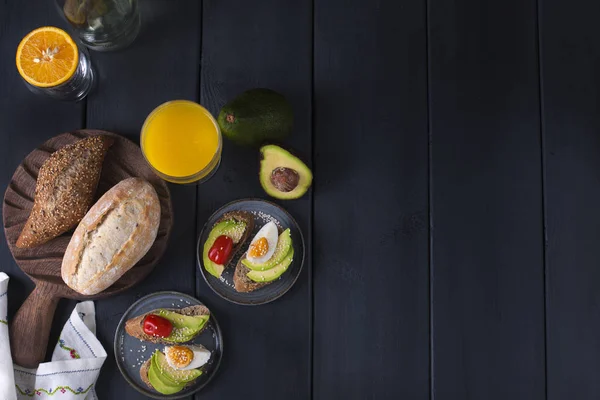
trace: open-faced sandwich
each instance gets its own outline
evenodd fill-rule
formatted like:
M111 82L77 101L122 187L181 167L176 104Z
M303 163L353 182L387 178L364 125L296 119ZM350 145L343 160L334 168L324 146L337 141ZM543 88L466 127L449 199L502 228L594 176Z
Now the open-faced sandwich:
M211 354L207 349L200 345L176 345L164 347L164 352L159 350L153 353L152 357L142 364L140 371L140 376L142 380L148 387L166 395L177 393L187 387L194 383L197 378L201 376L203 372L201 368L210 360Z
M231 261L233 257L250 235L254 228L254 219L251 213L243 211L232 211L224 214L212 228L204 245L203 250L203 264L207 272L219 279L225 269Z
M182 344L192 340L204 330L210 317L210 311L203 304L179 309L157 309L129 320L125 323L125 330L131 336L141 340L156 343L165 344L163 351L158 350L141 366L140 375L143 382L150 388L167 395L177 393L193 383L203 372L201 368L210 360L211 354L207 349L200 345L186 345Z
M290 228L286 229L281 232L275 222L271 221L260 228L258 232L251 241L247 249L237 262L233 275L233 282L236 291L245 293L254 291L275 281L287 270L293 261L294 253ZM219 279L226 268L232 264L233 256L243 247L254 227L254 216L248 211L232 211L224 214L213 226L203 247L203 265L207 272Z
M250 292L258 289L271 283L280 277L289 267L293 261L294 251L292 244L292 240L289 227L279 235L277 225L271 221L264 225L258 232L252 240L247 251L239 260L237 264L233 279L235 288L239 292Z
M206 306L199 305L178 309L157 309L150 312L131 319L126 322L125 327L126 332L131 336L141 340L157 343L168 344L189 342L201 333L205 328L210 316L210 312Z

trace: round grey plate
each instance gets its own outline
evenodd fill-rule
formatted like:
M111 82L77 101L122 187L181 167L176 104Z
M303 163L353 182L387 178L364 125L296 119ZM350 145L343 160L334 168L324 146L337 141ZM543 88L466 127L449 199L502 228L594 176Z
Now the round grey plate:
M219 209L208 219L200 235L197 247L197 257L200 270L209 287L221 297L231 302L242 305L260 305L276 300L284 294L294 285L300 274L304 262L305 248L302 232L293 217L285 210L276 204L260 199L244 199L232 202ZM286 272L277 280L268 285L249 293L240 293L235 290L233 282L233 275L238 259L247 249L251 240L261 227L272 220L277 224L280 231L290 228L292 243L295 254L292 263ZM248 240L234 257L219 279L207 272L203 266L202 255L204 244L214 225L221 218L224 213L237 210L250 212L254 215L255 227Z
M156 309L163 308L179 309L194 305L204 305L195 298L179 292L165 291L148 295L135 302L123 315L117 327L114 343L114 352L117 365L122 375L133 388L145 395L157 399L176 399L192 395L202 389L212 378L220 365L223 349L223 343L221 331L217 321L212 313L204 331L188 344L201 344L212 353L208 363L202 367L203 373L192 385L173 395L164 395L147 387L141 380L139 372L141 366L153 353L157 349L162 350L165 345L142 341L129 336L125 331L125 324L127 320Z

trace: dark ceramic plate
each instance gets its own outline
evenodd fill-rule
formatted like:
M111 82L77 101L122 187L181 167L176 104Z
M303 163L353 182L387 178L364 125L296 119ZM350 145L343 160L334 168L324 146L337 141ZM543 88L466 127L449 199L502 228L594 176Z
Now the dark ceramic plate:
M120 321L116 331L114 343L114 352L117 365L122 375L131 386L144 395L158 399L176 399L189 396L201 390L212 378L220 365L223 349L222 335L217 321L212 313L204 331L188 344L201 344L212 353L208 363L202 367L203 373L192 385L173 395L164 395L147 387L141 380L139 372L141 366L153 353L157 349L163 349L165 345L142 341L129 336L125 331L125 323L129 319L159 308L173 308L177 309L195 305L203 305L200 301L188 295L177 292L165 291L148 295L134 303L124 314Z
M197 247L197 253L198 265L205 280L211 289L217 294L228 301L242 305L261 305L275 300L283 295L293 286L300 274L304 261L305 249L303 235L298 225L292 216L285 210L279 206L270 202L258 199L245 199L232 202L217 210L206 222L200 236ZM295 253L292 263L284 274L277 280L268 285L249 293L239 293L234 289L233 278L235 267L240 256L246 251L251 240L261 227L272 219L281 231L290 227L292 242ZM255 223L254 231L226 269L220 279L215 277L206 271L203 265L202 254L204 244L212 228L224 213L235 210L248 211L254 215Z

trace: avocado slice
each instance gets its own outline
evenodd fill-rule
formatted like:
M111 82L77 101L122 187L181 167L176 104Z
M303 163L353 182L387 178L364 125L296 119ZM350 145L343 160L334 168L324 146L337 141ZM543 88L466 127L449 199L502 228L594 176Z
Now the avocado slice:
M248 272L247 276L252 280L259 283L264 282L269 282L273 281L277 279L286 271L293 260L294 252L292 247L289 252L281 262L273 268L265 271L252 271Z
M180 385L184 385L196 379L202 375L202 371L198 369L182 370L178 370L173 368L168 364L166 356L160 351L156 351L152 357L151 366L154 366L155 370L160 373L162 379L165 380L175 386Z
M262 141L272 140L276 141L283 140L291 131L293 124L293 111L291 106L284 96L272 90L264 88L258 88L243 92L222 108L218 116L217 120L223 135L235 143L242 145L259 145Z
M276 145L267 145L260 148L262 157L259 174L260 183L267 194L278 199L286 200L299 198L307 192L312 183L313 176L311 171L306 164L286 150Z
M164 309L159 309L156 314L170 321L173 326L173 330L169 336L163 340L174 343L184 343L191 340L195 336L203 329L210 317L209 315L190 316L184 315Z
M161 371L156 365L154 360L155 356L153 354L150 366L148 370L148 379L151 384L155 390L162 394L168 395L180 392L185 386L185 383L178 384L166 378Z
M289 228L282 232L279 236L275 251L270 259L265 263L259 264L255 264L251 262L247 259L242 260L242 264L248 268L252 270L261 271L268 270L274 267L280 263L286 256L289 252L292 245L292 241L290 232Z
M242 221L237 221L232 219L219 222L219 223L214 226L208 236L203 248L203 259L204 269L212 275L218 278L221 276L226 266L217 264L209 259L208 254L212 246L217 238L222 235L230 236L234 244L237 244L243 236L246 227L246 223Z

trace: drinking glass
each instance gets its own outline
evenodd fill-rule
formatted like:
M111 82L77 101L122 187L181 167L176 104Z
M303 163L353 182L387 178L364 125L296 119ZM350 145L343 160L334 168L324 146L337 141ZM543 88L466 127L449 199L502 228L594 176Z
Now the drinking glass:
M146 119L142 128L140 140L142 152L146 160L160 178L173 183L187 184L204 182L214 175L220 165L222 146L222 137L218 123L208 110L197 103L185 100L174 100L162 104L152 111Z
M108 51L121 49L131 44L139 33L141 23L137 0L55 0L60 12L76 31L82 43L90 49L98 51Z

